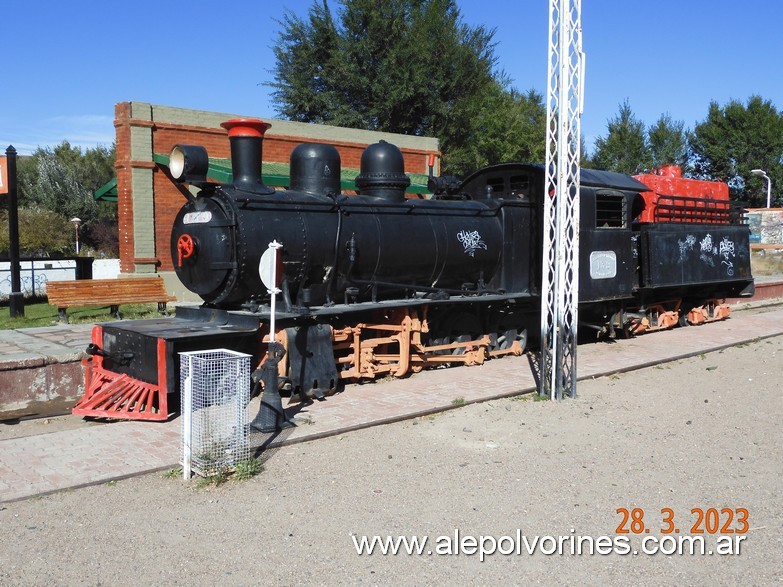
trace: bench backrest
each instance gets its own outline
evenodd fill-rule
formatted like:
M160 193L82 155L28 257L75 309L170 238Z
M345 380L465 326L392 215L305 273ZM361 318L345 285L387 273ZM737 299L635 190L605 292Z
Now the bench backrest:
M129 296L142 298L147 297L166 299L172 297L167 295L163 279L159 277L146 277L144 278L109 279L101 279L66 281L51 281L46 284L47 297L50 304L79 298L98 299L125 298Z

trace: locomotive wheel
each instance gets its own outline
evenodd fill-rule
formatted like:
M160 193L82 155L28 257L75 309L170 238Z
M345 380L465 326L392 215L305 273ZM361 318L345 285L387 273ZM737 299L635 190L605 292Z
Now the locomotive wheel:
M452 338L450 340L451 343L465 343L475 339L475 337L468 335L460 335ZM451 354L455 356L463 355L465 352L465 348L457 348L452 350Z
M516 329L509 332L514 332L514 339L508 342L508 346L502 348L509 348L513 344L514 340L518 342L521 349L524 353L527 347L528 338L528 334L527 329Z
M688 316L690 311L695 304L691 303L684 303L680 305L679 311L678 322L678 327L686 327L692 325L688 320Z
M506 350L512 347L514 342L518 342L523 352L526 350L528 336L527 329L523 328L514 328L512 327L490 335L491 344L490 346L490 350Z
M450 343L462 343L477 339L482 336L482 328L478 319L475 315L465 312L455 315L455 319L451 323L451 330L448 338ZM465 353L465 348L457 348L452 351L451 355L461 355Z
M635 337L634 327L634 323L630 321L626 321L628 322L623 323L619 331L622 339L629 339Z
M482 329L481 324L477 316L468 312L455 311L446 313L439 319L437 324L431 337L431 343L433 346L445 344L459 343L479 339L482 335ZM464 354L464 347L450 351L446 350L437 352L443 354L460 355Z
M504 313L499 312L494 314L490 321L489 329L490 343L489 351L504 351L514 347L516 342L523 352L526 350L528 342L528 331L526 327L530 324L530 320L528 316L518 312Z

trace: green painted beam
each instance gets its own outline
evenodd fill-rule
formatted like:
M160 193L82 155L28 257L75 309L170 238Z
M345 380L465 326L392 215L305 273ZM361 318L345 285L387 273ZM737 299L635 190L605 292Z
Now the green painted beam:
M103 186L94 192L93 196L95 201L104 201L117 202L117 179L113 178Z

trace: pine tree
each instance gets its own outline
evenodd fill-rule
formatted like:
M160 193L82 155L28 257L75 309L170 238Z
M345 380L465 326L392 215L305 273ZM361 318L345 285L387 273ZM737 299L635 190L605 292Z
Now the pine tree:
M687 135L682 121L674 121L668 112L660 117L656 124L648 129L648 143L653 167L660 167L668 165L676 165L682 167L686 165L688 157L688 144Z
M770 101L755 95L749 98L746 105L734 99L722 107L715 102L710 103L707 118L696 126L690 138L694 175L708 179L728 181L738 199L745 201L754 206L766 206L766 179L751 174L752 169L763 169L772 180L773 200L783 181L783 116Z
M606 137L599 137L595 143L595 150L590 162L590 166L599 169L630 174L639 173L649 169L653 163L648 142L644 123L635 117L627 100L621 104L617 117L608 121Z

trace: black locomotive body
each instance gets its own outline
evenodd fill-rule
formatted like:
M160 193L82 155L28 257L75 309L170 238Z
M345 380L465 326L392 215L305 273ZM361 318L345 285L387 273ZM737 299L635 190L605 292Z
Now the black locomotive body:
M259 270L262 255L272 241L281 243L282 272L274 337L288 352L278 368L280 385L296 397L320 396L336 389L340 381L390 375L401 376L429 366L454 363L477 364L490 357L523 353L529 333L537 333L541 283L544 170L540 164L502 164L477 171L461 182L432 178L432 199L406 199L403 157L395 146L381 141L363 153L356 195L341 194L339 152L325 144L303 144L291 153L290 190L273 190L261 182L261 151L266 122L237 120L226 123L232 150L233 182L225 186L205 182L207 155L201 147L178 146L172 154L170 169L174 178L201 188L196 196L183 189L187 199L172 229L172 259L181 282L205 300L200 309L178 310L176 318L101 325L96 327L87 372L88 396L94 396L119 376L152 388L159 398L176 391L177 352L221 346L252 353L257 363L264 361L270 314L270 295ZM607 333L636 332L726 317L726 309L716 300L752 294L748 228L736 213L667 222L640 222L650 188L630 175L583 169L580 196L580 328Z

